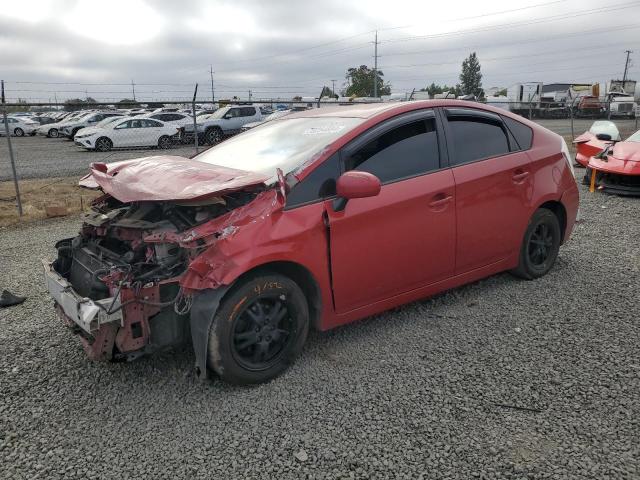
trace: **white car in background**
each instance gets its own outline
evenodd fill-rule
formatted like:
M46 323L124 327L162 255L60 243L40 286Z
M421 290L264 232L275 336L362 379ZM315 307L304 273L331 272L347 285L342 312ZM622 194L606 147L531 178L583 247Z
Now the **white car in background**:
M25 116L7 116L7 123L10 135L14 135L18 137L21 137L25 135L34 135L40 124ZM0 135L6 135L6 130L3 117L0 117Z
M106 118L113 117L118 117L122 118L124 114L113 111L109 111L107 112L93 112L77 118L69 122L65 122L65 126L59 129L60 134L72 139L73 139L75 135L80 129L94 125Z
M72 122L73 120L85 115L90 112L80 111L64 117L61 121L41 126L36 130L37 134L46 136L52 138L57 138L59 135L60 137L61 129L66 126L67 122Z
M149 118L159 120L165 123L170 124L168 123L174 124L179 127L187 125L193 125L193 117L187 114L178 112L168 112L164 111L160 112L152 113L140 116L139 118Z
M155 147L166 149L170 148L174 142L174 138L178 133L178 128L173 124L167 124L158 120L147 118L132 117L111 122L101 127L94 127L87 133L78 133L74 138L75 144L89 150L108 151L114 148Z
M116 121L133 118L134 117L130 117L121 115L119 116L114 116L108 117L93 125L78 130L74 136L74 141L76 135L85 136L83 135L91 134L108 125Z

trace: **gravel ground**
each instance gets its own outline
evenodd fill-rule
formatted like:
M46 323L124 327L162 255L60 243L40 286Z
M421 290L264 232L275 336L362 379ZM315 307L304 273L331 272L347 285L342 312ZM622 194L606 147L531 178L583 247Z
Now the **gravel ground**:
M177 146L167 151L160 151L152 149L125 149L104 153L87 151L77 146L72 142L62 138L52 139L40 136L31 137L12 138L19 178L25 179L32 178L43 178L82 175L87 173L89 165L93 162L111 162L152 155L164 154L190 156L194 154L195 150L193 146ZM565 137L568 142L572 140L570 119L555 119L553 120L539 120L540 124ZM0 136L0 181L11 180L11 173L6 138ZM635 120L614 119L624 139L639 128ZM593 122L593 119L575 119L574 124L574 131L577 136L587 130Z
M232 387L215 380L201 384L192 374L193 356L188 349L145 358L129 364L89 363L78 342L58 324L41 279L39 258L53 255L53 240L74 234L78 227L77 219L48 221L16 229L0 230L0 268L3 286L30 297L24 305L0 311L0 478L279 478L447 478L522 479L545 478L640 479L639 257L638 200L584 192L582 188L582 219L569 243L562 248L557 265L547 277L529 283L504 274L327 333L312 333L301 358L287 373L268 384L251 388Z

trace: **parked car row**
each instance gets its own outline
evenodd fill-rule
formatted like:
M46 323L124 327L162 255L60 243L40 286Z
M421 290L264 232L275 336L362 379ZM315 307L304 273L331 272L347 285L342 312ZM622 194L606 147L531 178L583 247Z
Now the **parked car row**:
M9 135L14 135L18 137L21 137L25 135L34 135L36 130L40 124L27 117L17 116L7 116L7 123ZM3 117L0 117L0 135L6 135L7 128Z
M199 144L213 145L228 137L289 114L292 110L273 110L250 104L234 104L214 110L205 110L197 111L195 122L190 110L180 110L176 108L144 109L85 110L74 112L60 112L48 113L32 116L22 113L10 118L11 133L15 135L36 134L51 138L64 138L74 141L76 145L90 150L107 151L114 148L150 147L169 148L176 143L188 144L194 141L194 129L197 130Z

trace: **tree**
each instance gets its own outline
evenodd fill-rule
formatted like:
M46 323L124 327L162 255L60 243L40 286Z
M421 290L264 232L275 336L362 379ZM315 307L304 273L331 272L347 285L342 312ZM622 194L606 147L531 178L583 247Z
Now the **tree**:
M323 86L322 92L321 93L320 98L326 97L333 98L338 98L338 96L334 94L331 88L327 86Z
M437 94L441 94L446 92L450 92L454 96L456 97L461 94L459 85L455 86L447 86L446 84L441 86L436 84L432 82L433 83L425 88L420 89L420 91L427 92L432 99Z
M504 88L500 90L499 90L496 92L495 92L494 96L507 96L507 90L508 89Z
M67 111L71 111L80 110L86 108L88 105L97 103L96 100L88 96L85 100L77 98L73 99L69 99L64 102L65 103L64 110Z
M372 68L371 70L367 65L362 65L357 68L349 68L345 77L348 82L348 86L345 92L345 96L370 97L374 96L374 77L377 84L377 92L378 96L391 94L391 85L383 80L384 73L378 69L376 76Z
M26 112L31 111L31 108L27 106L22 107L20 106L15 106L11 107L2 107L2 110L6 111L7 113L22 112ZM27 102L28 101L18 98L17 101L11 103L25 104L26 106ZM4 131L1 132L4 133Z
M462 70L459 78L460 80L460 87L464 95L472 94L479 98L483 97L481 67L475 52L473 52L462 62Z

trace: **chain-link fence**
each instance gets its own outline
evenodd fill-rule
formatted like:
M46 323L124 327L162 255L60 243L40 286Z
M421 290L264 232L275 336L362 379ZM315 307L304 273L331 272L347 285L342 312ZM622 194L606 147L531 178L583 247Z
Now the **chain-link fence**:
M155 108L116 108L111 104L95 104L90 108L66 104L19 104L23 111L0 115L0 168L0 225L15 222L19 217L17 188L21 194L23 213L28 219L62 214L82 210L96 194L77 187L77 180L87 173L90 165L96 162L106 163L154 155L171 155L191 157L228 137L261 123L299 109L318 108L340 105L351 109L359 100L347 102L328 101L318 102L260 100L252 102L226 102L222 104L195 105L189 102L167 102ZM573 139L590 128L594 120L610 120L616 125L623 140L639 129L635 103L630 106L612 105L619 102L596 101L584 102L577 100L568 105L536 102L497 102L490 98L485 102L495 107L520 114L563 136L570 147Z

